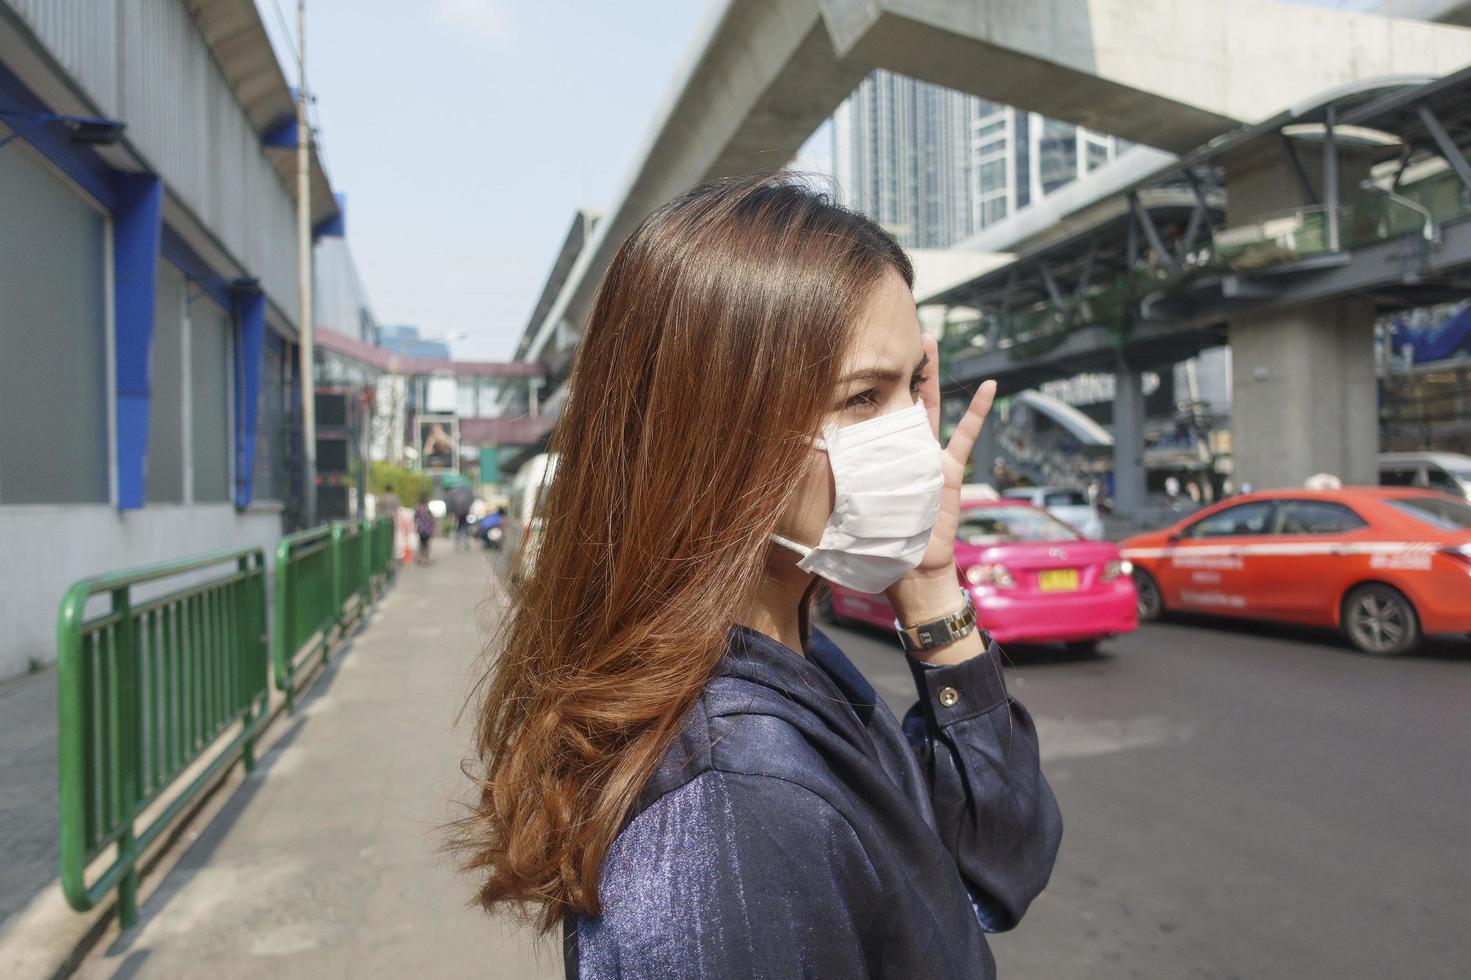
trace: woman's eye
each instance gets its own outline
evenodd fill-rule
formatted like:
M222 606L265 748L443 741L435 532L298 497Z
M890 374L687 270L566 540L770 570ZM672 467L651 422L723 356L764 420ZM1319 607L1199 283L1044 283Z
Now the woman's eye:
M910 384L910 391L912 396L918 396L924 385L928 380L927 376L916 375L912 377Z
M877 389L868 389L852 396L845 401L844 408L855 408L875 405L877 402Z

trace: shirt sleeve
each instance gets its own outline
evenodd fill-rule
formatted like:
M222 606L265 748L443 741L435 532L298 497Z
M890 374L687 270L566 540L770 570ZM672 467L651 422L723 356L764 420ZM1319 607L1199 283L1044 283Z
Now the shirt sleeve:
M954 857L974 903L980 924L989 932L1012 929L1048 881L1060 842L1063 824L1057 802L1040 769L1037 738L1031 717L1021 704L1008 696L1000 665L1000 648L991 640L986 652L961 664L935 666L908 657L920 699L907 713L902 726L928 783L939 834Z
M778 778L709 771L655 801L623 830L606 857L599 888L602 914L577 921L575 944L569 943L568 976L588 980L660 977L705 978L747 977L858 978L868 976L884 931L855 920L850 896L875 893L878 878L849 822L813 791Z

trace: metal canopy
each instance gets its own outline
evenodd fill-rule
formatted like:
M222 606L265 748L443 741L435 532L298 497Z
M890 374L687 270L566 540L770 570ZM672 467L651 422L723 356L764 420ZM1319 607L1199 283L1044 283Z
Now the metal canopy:
M1073 233L1068 238L1046 240L1023 247L1013 262L933 296L929 303L956 306L1008 306L1014 308L1056 299L1059 294L1080 285L1105 283L1127 273L1149 246L1147 233L1139 228L1138 213L1128 197L1112 198L1089 210L1085 221L1074 225ZM1161 244L1168 248L1180 244L1194 219L1198 223L1202 200L1193 190L1181 188L1155 188L1138 194L1139 206L1148 217ZM1222 213L1219 192L1204 191L1204 209L1216 218ZM1208 234L1208 228L1199 223L1196 232L1202 242Z
M264 141L267 134L287 123L294 125L296 108L293 90L285 76L253 0L186 0L186 5L225 78L244 109L255 133ZM341 213L315 144L311 153L311 219L314 227ZM292 200L296 195L295 149L267 146L267 155Z
M1102 327L1090 326L1073 331L1053 350L1034 358L1020 358L1007 349L982 352L958 358L945 367L944 377L946 393L968 391L982 379L995 379L1009 391L1030 388L1051 380L1085 372L1113 372L1119 369L1120 352L1110 332ZM1171 324L1146 323L1139 325L1130 337L1127 362L1134 369L1153 369L1165 367L1197 354L1202 350L1227 343L1225 323L1214 323L1184 328Z
M1284 127L1321 123L1321 138L1329 143L1348 126L1380 131L1396 138L1368 151L1386 161L1400 158L1401 166L1428 156L1443 157L1471 193L1471 169L1463 149L1471 143L1471 72L1470 68L1441 79L1388 79L1336 91L1215 140L1023 245L1013 262L940 293L931 302L1005 312L1047 305L1060 312L1076 307L1084 286L1119 281L1149 260L1161 284L1131 293L1131 326L1123 337L1093 323L1079 323L1041 352L990 341L990 348L958 354L946 371L960 388L991 376L1022 386L1084 370L1112 370L1121 355L1137 366L1168 363L1225 340L1225 320L1240 314L1354 294L1367 296L1386 309L1460 299L1471 289L1471 218L1448 219L1421 235L1399 235L1345 249L1338 245L1336 220L1328 220L1327 252L1235 273L1189 266L1186 259L1198 243L1204 245L1223 212L1222 175L1226 156L1286 149L1304 188L1312 189ZM1337 167L1325 163L1324 193L1338 201Z
M1460 145L1471 143L1471 74L1471 67L1423 85L1401 89L1340 113L1340 121L1346 125L1363 125L1385 130L1405 138L1425 133L1417 108L1422 105L1429 107Z
M519 361L509 362L459 361L449 359L417 357L392 352L319 325L316 329L316 341L318 346L382 372L391 374L414 375L452 374L457 377L512 378L543 377L546 369L540 363Z

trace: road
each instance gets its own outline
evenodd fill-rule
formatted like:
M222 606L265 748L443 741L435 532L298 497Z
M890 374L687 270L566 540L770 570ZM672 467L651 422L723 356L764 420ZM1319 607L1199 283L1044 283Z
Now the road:
M992 939L1002 978L1063 978L1463 978L1471 976L1471 844L1471 642L1437 643L1415 658L1370 660L1321 633L1199 620L1155 625L1105 644L1097 658L1069 659L1061 650L1009 648L1008 683L1037 719L1045 770L1060 801L1067 829L1052 881L1016 931ZM912 682L889 635L861 628L827 628L893 708L900 712L914 701Z

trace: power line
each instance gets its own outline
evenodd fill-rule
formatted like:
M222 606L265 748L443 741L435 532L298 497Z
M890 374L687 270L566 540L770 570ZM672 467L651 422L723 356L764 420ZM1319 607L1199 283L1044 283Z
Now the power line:
M295 36L280 6L280 0L271 0L271 4L276 16L278 26L282 31L289 44L288 50L292 61L298 69L298 84L301 84L301 68Z

